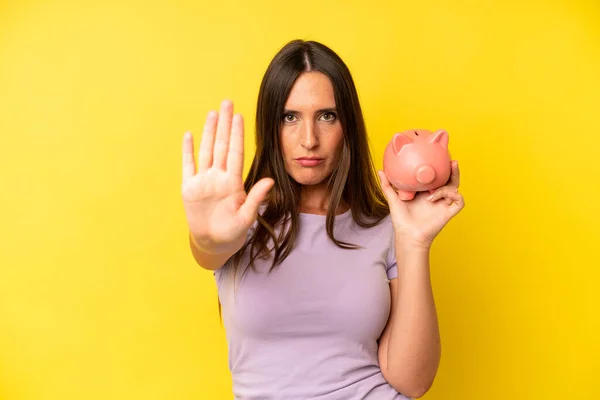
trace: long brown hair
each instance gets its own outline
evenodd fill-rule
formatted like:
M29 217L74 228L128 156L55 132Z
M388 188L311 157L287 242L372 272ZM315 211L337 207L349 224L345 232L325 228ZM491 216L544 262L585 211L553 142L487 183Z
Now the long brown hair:
M286 102L293 85L302 72L317 71L329 77L333 87L337 112L343 131L343 148L340 161L328 179L327 188L329 203L326 219L326 230L329 237L337 246L351 250L358 246L335 239L333 231L336 211L342 201L350 206L353 219L360 227L373 227L389 214L389 207L378 182L369 146L365 124L356 89L349 69L339 56L327 46L315 41L293 40L285 45L273 58L264 75L258 96L255 139L256 150L250 170L244 184L247 193L257 181L265 177L272 177L275 182L264 203L264 211L258 215L256 228L244 245L232 258L235 272L245 250L250 249L250 267L254 269L255 258L268 259L274 253L271 270L280 264L290 253L297 237L299 217L298 208L302 186L292 179L286 171L280 145L280 128ZM287 226L277 234L275 228L279 226Z

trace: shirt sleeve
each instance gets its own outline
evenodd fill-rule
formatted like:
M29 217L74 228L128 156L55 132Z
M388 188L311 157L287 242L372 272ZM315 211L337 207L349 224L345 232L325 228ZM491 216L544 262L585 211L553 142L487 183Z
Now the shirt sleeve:
M223 278L223 276L227 267L229 264L229 260L228 259L222 266L212 272L218 289L219 288L220 288Z
M389 280L396 278L398 277L397 262L395 248L395 238L394 231L392 228L391 231L387 258L386 263L386 270L387 276Z

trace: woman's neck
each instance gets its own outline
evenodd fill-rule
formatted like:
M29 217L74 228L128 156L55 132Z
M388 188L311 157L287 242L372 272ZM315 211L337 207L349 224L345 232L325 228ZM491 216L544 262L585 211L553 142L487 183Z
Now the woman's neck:
M299 212L303 213L312 214L326 215L329 208L329 197L327 196L326 187L319 185L314 186L307 186L303 187L300 199ZM341 214L348 210L349 206L346 202L342 200L339 205L336 214Z

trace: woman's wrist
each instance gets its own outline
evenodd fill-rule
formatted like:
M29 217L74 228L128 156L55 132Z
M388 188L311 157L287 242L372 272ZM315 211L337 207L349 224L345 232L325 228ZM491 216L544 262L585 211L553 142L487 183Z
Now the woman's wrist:
M409 253L420 254L429 254L431 247L432 243L425 241L419 241L402 236L397 234L395 244L397 252L398 250L403 254Z
M197 250L206 254L212 255L216 256L224 254L232 254L241 248L244 242L244 238L240 238L240 241L231 242L223 243L215 243L211 241L199 239L189 232L189 239L192 246Z
M395 252L396 250L398 273L403 274L409 271L423 271L429 269L430 250L430 246L419 243L408 243L405 241L396 241L395 246Z

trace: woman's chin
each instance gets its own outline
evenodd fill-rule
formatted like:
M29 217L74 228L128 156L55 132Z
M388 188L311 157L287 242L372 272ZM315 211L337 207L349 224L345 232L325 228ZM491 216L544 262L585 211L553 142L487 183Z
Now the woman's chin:
M291 175L294 180L301 185L306 186L314 186L326 183L325 182L326 176L319 174L305 174L301 173L297 174Z

